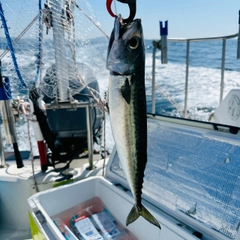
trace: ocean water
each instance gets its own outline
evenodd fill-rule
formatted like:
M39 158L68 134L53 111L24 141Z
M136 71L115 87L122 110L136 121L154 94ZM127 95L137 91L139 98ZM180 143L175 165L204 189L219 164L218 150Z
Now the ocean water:
M190 42L190 49L188 93L188 112L192 118L205 121L208 119L209 113L219 105L220 95L222 48L222 41L210 41L206 42ZM184 106L185 88L186 66L186 42L170 42L168 45L168 64L161 64L160 57L160 51L157 52L156 69L156 79L157 85L167 92L167 95L177 103L182 110ZM230 89L239 87L239 71L240 69L239 60L236 60L237 48L237 43L236 39L227 41L226 47L225 68L224 83L224 97ZM176 108L169 103L169 101L158 93L156 94L159 101L157 104L156 111L161 114L168 115L176 115ZM152 49L150 41L146 41L147 50L146 53L146 74L151 74L152 62L151 55ZM150 92L148 92L148 106L150 106L150 96ZM151 87L147 84L149 88Z
M221 74L222 42L217 40L204 42L191 42L190 47L189 82L188 85L188 111L190 118L198 120L207 121L209 114L219 105ZM156 114L171 116L182 117L182 112L184 108L186 66L186 42L168 42L168 64L161 64L161 53L158 49L156 53ZM78 43L76 48L77 58L77 62L82 62L90 68L99 83L101 97L103 98L108 89L108 72L106 69L106 57L108 42L108 38L96 38L86 42ZM36 57L38 49L38 42L30 39L21 39L15 47L15 52L21 74L27 85L35 79L36 75ZM240 61L236 59L237 51L237 39L227 40L226 49L224 83L224 98L230 89L240 87ZM9 53L2 59L3 75L10 77L13 98L19 96L24 99L28 97L28 90L22 89L15 71L10 54ZM152 102L152 83L148 80L152 78L152 53L153 51L152 40L145 39L145 52L146 56L145 60L147 105L147 111L151 114ZM44 42L44 47L48 53L43 55L42 76L46 75L46 71L54 62L54 52L53 43L50 39ZM29 148L28 144L23 140L28 136L27 129L26 120L23 116L17 124L20 149L24 150ZM107 116L107 147L110 151L114 144L111 133L109 121ZM0 53L6 49L6 41L1 37ZM12 146L6 143L6 149ZM161 94L163 90L165 95Z

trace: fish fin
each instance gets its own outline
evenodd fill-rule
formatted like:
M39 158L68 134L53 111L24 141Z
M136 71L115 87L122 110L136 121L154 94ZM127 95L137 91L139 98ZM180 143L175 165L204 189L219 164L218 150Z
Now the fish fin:
M148 210L142 205L140 206L142 207L138 207L137 208L136 203L131 210L127 218L126 223L127 226L131 223L135 221L140 215L144 218L149 222L156 226L160 229L162 228L158 222Z
M142 205L142 207L141 216L151 223L156 226L160 229L161 229L161 227L159 223L158 222L150 212Z
M121 92L123 97L128 104L130 103L130 96L131 92L129 82L127 78L126 79L124 84L121 88Z
M127 218L126 223L127 226L131 223L135 221L140 215L140 213L137 206L136 207L136 203L131 210Z

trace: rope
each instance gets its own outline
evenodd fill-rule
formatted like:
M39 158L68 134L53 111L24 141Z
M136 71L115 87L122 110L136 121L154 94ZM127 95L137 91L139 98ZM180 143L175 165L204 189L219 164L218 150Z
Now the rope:
M49 6L49 4L47 3L45 4L44 5L44 9L42 10L43 18L43 22L46 26L46 34L48 34L48 30L52 27L52 19L51 12Z
M109 39L109 36L101 29L99 25L95 22L94 21L92 18L87 15L88 14L84 12L78 5L79 4L75 4L76 7L90 20L103 34Z
M26 86L25 82L24 82L20 72L18 66L16 58L14 51L14 48L13 47L11 38L9 34L8 28L4 14L2 6L2 4L0 1L0 15L4 29L5 34L8 44L11 54L15 69L19 79L22 85L22 86L26 88Z
M30 132L30 119L31 118L27 117L27 121L28 133L28 138L30 146L30 156L32 168L33 180L36 191L36 192L40 192L39 191L36 179L34 167L34 160L33 151L31 139Z
M32 144L30 130L30 121L34 121L34 118L33 120L31 116L30 118L29 108L29 104L26 102L21 102L19 99L18 104L18 112L20 112L24 114L27 120L28 139L30 146L30 156L32 168L33 180L36 191L37 192L39 192L39 189L37 184L36 175L35 177L34 162L33 149Z
M67 5L65 10L64 13L65 13L62 18L61 21L62 19L62 25L63 25L65 29L68 34L68 35L70 39L71 29L71 24L75 25L74 24L74 18L73 14L69 8L69 6Z
M39 13L27 26L18 36L14 39L13 44L16 44L22 37L32 26L34 23L38 18ZM0 56L0 60L9 52L9 48L8 46Z
M43 36L42 31L42 15L41 0L39 0L39 15L38 13L39 17L39 37L38 46L37 63L37 67L35 79L35 82L37 82L40 71L42 56L42 40Z

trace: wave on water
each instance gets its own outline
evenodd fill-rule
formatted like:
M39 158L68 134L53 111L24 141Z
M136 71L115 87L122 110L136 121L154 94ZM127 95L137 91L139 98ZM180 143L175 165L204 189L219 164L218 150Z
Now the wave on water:
M212 43L214 42L199 43L199 46L195 43L191 45L190 52L190 57L188 77L188 85L187 92L188 96L187 107L190 117L197 120L207 121L210 113L213 110L219 105L220 99L221 69L221 60L218 55L221 55L221 41ZM174 100L179 108L183 111L184 108L186 80L186 43L174 43L176 42L168 44L168 64L161 64L161 54L159 50L156 55L156 71L155 75L156 81L156 85L167 93L168 98ZM237 45L236 39L227 41L227 47L225 63L224 86L223 96L224 98L231 89L240 87L238 79L240 78L240 70L239 61L236 60ZM168 102L170 101L159 92L155 94L157 99L156 112L159 114L174 116L178 116L179 113L176 114L176 107ZM146 41L146 74L152 77L152 49L150 41ZM146 82L147 89L148 112L151 112L151 83Z

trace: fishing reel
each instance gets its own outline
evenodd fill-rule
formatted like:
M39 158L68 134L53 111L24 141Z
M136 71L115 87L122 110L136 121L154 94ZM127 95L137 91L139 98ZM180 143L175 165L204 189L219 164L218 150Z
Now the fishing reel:
M27 115L25 114L29 114L30 110L30 105L27 101L26 103L25 100L20 98L20 97L15 98L17 99L12 99L12 109L15 120L16 121L22 120L21 119L20 115L22 114Z

